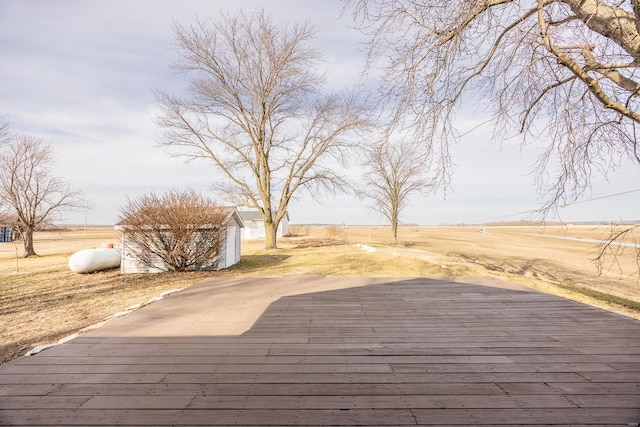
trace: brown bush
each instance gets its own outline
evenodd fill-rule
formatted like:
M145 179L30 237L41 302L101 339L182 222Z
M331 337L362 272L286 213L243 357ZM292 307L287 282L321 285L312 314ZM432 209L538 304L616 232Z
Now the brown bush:
M119 224L126 236L128 245L133 248L139 261L147 266L174 271L181 271L199 269L205 266L212 266L217 261L226 230L223 224L228 215L227 209L219 206L212 200L191 190L179 191L174 190L161 195L152 193L130 201L121 211L121 220Z
M326 229L326 233L327 237L338 239L345 239L347 238L347 234L345 228L340 226L334 225L329 225Z
M307 236L309 235L310 227L309 225L299 225L295 226L290 226L289 229L289 236Z

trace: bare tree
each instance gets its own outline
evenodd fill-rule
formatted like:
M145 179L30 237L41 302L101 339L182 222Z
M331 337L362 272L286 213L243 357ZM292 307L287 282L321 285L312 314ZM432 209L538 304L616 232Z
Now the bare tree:
M400 213L407 204L410 196L414 193L425 192L433 186L425 177L427 165L426 156L419 155L415 147L405 142L393 144L386 140L369 149L367 159L367 171L365 177L365 186L360 192L361 196L370 199L373 203L372 208L383 215L391 222L392 243L396 246Z
M158 93L158 101L164 113L157 123L165 129L163 143L172 153L190 159L209 159L228 179L217 187L223 193L233 193L259 210L264 218L267 248L276 248L276 228L287 212L289 202L299 190L306 189L315 195L321 190L333 191L346 185L346 181L336 171L337 166L346 164L354 147L357 133L367 125L361 105L353 95L324 95L320 90L324 79L317 72L322 55L310 42L315 32L307 25L277 26L262 11L251 14L223 15L218 22L196 22L191 27L175 26L177 44L181 58L175 68L187 76L190 86L189 95L182 99L163 93Z
M412 128L414 138L427 146L438 167L439 185L449 185L451 167L448 146L459 137L455 128L455 112L474 96L481 97L484 106L493 111L493 122L496 138L515 132L521 133L523 143L538 139L548 144L536 166L539 188L548 198L543 211L571 202L587 189L594 174L607 174L623 161L640 163L637 130L640 120L640 0L481 0L423 1L347 0L347 6L352 8L358 27L370 35L369 68L380 64L384 70L381 93L381 103L392 110L390 121L392 126Z
M0 196L3 208L11 212L11 216L15 218L13 226L23 240L24 244L24 257L36 255L33 244L33 234L36 229L50 223L57 215L67 211L87 208L87 203L80 192L72 188L70 184L61 178L52 176L51 170L54 159L53 148L38 138L24 135L15 136L4 146L0 147Z
M121 209L119 226L126 233L128 244L133 248L139 260L148 267L165 268L169 271L186 271L214 265L218 259L226 234L225 221L229 215L228 209L217 205L214 201L191 190L181 191L174 190L161 195L153 193L145 195L133 200L128 200L127 205Z
M1 144L8 141L10 133L9 130L9 124L7 120L2 116L0 114L0 144Z
M623 224L617 225L613 224L608 238L602 241L599 246L597 255L594 260L600 274L604 271L609 270L617 266L621 274L628 270L621 262L627 252L633 251L633 256L635 263L635 273L640 278L640 224L623 225Z

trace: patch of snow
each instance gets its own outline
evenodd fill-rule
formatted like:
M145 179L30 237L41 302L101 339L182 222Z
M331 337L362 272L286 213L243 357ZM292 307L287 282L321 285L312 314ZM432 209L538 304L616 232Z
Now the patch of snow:
M373 247L366 245L358 243L359 244L355 244L355 246L361 249L372 253L377 251L377 249Z
M49 344L37 346L35 347L25 354L25 356L31 356L39 353L42 351L55 346L59 344L57 343L53 343L55 344Z

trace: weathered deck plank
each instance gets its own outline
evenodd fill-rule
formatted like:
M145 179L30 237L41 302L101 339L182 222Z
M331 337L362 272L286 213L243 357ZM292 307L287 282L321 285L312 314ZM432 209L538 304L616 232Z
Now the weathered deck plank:
M640 421L640 322L583 305L498 282L470 284L431 279L381 280L361 282L350 277L350 288L341 289L333 283L336 279L313 277L314 289L322 291L324 279L330 291L287 296L273 302L252 327L241 335L224 335L232 326L214 324L223 320L219 312L230 313L229 300L216 301L216 291L234 284L241 290L265 288L290 279L262 279L257 284L248 279L221 283L213 281L195 285L187 294L161 301L84 336L31 357L25 357L0 366L0 425L319 425L478 425L627 426ZM243 292L238 291L236 303L243 305ZM173 314L191 310L188 316Z

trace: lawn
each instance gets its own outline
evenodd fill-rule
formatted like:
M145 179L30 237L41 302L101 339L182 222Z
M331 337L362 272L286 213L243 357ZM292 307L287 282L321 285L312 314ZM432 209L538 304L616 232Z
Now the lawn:
M278 250L264 251L262 242L243 242L241 262L228 270L216 272L171 273L140 275L122 275L116 270L87 274L74 274L67 267L68 257L77 250L119 242L119 235L111 228L86 228L36 233L35 247L40 256L22 259L19 243L0 243L0 360L4 362L24 353L35 346L53 342L99 322L116 313L145 304L163 293L186 287L205 278L234 276L259 277L275 277L294 274L349 276L413 277L418 276L443 277L479 275L490 275L552 293L561 295L640 319L640 289L634 255L629 251L603 272L599 272L592 260L596 247L593 243L553 238L548 236L569 236L599 240L607 231L596 226L579 228L489 227L482 234L477 227L401 227L399 246L389 246L387 227L332 227L293 227L296 236L280 239Z

